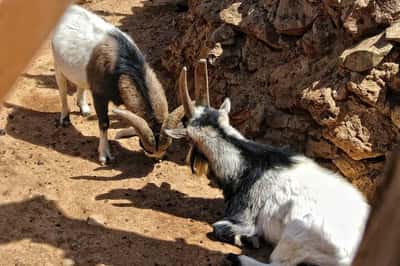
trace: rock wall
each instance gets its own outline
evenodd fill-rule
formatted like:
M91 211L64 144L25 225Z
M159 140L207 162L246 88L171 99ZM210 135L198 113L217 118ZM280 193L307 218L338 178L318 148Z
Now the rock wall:
M399 61L400 23L395 23L400 10L400 1L360 0L191 0L187 15L181 22L182 35L174 41L164 53L163 65L176 76L184 64L190 67L202 56L209 60L210 89L212 104L217 107L226 96L230 97L233 104L232 122L246 136L271 144L290 147L317 159L320 163L339 171L358 187L371 199L377 179L382 173L385 160L397 143L400 125L400 84Z

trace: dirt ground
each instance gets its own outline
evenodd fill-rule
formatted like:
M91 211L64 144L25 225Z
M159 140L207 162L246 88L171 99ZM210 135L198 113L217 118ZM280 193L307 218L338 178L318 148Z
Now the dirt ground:
M118 161L112 165L102 168L97 162L98 133L96 117L92 115L86 118L79 116L75 95L71 94L70 100L72 126L66 128L58 127L56 122L60 108L54 76L54 69L50 45L48 41L16 85L16 89L0 112L0 128L4 128L7 134L0 136L0 265L61 265L65 266L78 265L219 265L224 255L229 252L240 253L241 249L215 241L207 235L213 230L210 225L223 215L223 200L220 191L212 186L207 178L192 176L188 167L183 164L186 146L176 142L164 161L156 162L146 158L140 149L136 138L112 141L113 152ZM162 50L177 34L174 21L180 16L173 7L157 6L148 1L132 0L95 0L84 5L131 34L157 72L163 84L173 84L173 79L161 68L160 57ZM110 133L111 140L121 123L114 119ZM266 253L262 249L258 254Z

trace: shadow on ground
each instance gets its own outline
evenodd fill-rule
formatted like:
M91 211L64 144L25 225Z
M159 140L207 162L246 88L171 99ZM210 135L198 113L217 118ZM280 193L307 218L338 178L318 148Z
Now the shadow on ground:
M149 238L133 232L118 230L96 225L88 225L86 221L70 218L65 215L55 202L49 200L42 196L38 196L25 201L0 205L0 245L29 238L32 242L46 244L63 250L66 258L74 260L76 266L87 266L100 264L113 265L219 265L223 257L223 254L205 249L199 246L188 244L181 238L174 241L167 241Z
M148 184L142 188L137 190L131 189L116 189L104 194L96 196L96 200L123 200L131 201L128 203L113 203L114 206L121 207L133 207L143 209L150 209L161 212L170 214L178 217L189 218L199 221L206 222L210 224L215 222L222 217L224 202L222 198L217 198L213 199L207 198L199 198L191 197L179 191L171 189L170 184L163 182L160 187L153 183Z
M14 138L18 139L40 146L52 149L60 153L74 157L79 157L86 160L98 163L97 149L98 143L98 137L94 136L86 136L76 129L72 124L68 127L58 127L56 122L60 113L41 112L14 105L6 105L6 107L12 107L12 111L7 118L6 130L7 134ZM120 170L122 173L115 176L108 177L94 176L87 176L73 177L76 179L85 179L105 181L110 180L118 180L128 178L138 178L143 177L153 170L154 166L154 161L146 156L141 152L128 150L115 141L111 141L111 146L114 154L117 158L117 162L109 166L102 167L100 166L95 170L110 169Z

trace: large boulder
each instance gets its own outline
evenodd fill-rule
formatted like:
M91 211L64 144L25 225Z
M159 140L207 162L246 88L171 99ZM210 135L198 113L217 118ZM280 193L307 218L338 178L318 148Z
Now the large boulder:
M362 41L355 46L348 49L344 51L340 57L341 63L343 66L352 71L363 72L371 69L379 64L383 59L389 53L393 47L391 43L384 38L384 32L375 36L366 39Z

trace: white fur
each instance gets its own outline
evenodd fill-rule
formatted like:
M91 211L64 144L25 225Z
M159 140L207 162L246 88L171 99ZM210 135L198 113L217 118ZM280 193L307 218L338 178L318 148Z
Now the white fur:
M107 33L116 28L99 17L76 5L71 5L66 12L60 21L53 35L52 44L54 58L56 67L68 80L76 85L80 88L89 88L86 72L87 65L90 59L91 54L96 45L103 41Z
M295 164L289 167L279 167L267 170L262 178L267 190L264 195L259 195L267 199L265 205L260 211L256 224L255 234L277 244L271 256L271 265L278 266L294 266L303 262L324 266L343 265L351 265L354 256L362 236L369 212L369 206L361 193L339 175L321 167L312 160L302 156L294 156ZM191 127L190 122L186 132L197 145L208 159L211 167L219 178L242 173L245 166L240 150L219 136L215 129ZM220 126L226 133L239 138L245 139L240 133L229 125L227 118L224 114L219 121ZM194 113L193 120L201 116L204 112L204 107L196 107ZM236 236L235 241L239 242Z
M268 240L278 244L271 257L272 261L280 262L284 265L295 265L301 262L303 258L307 258L306 262L321 265L350 265L362 236L369 211L369 206L359 191L341 177L321 167L311 160L299 155L296 159L297 163L290 169L276 169L280 174L267 177L270 187L270 193L266 195L268 199L259 217L257 224L258 233Z
M52 47L55 65L56 79L59 89L61 105L61 110L60 123L64 123L64 120L70 112L67 100L67 81L71 82L77 86L78 90L78 98L77 103L83 116L90 113L90 109L86 101L85 92L89 87L86 69L94 48L107 37L107 33L114 31L119 31L134 45L135 45L130 37L96 15L74 4L68 8L54 32L52 40ZM107 132L102 132L100 137L99 146L99 161L104 164L106 159L112 159L107 138Z
M211 162L211 166L217 177L224 176L231 176L241 171L242 166L244 161L239 152L234 146L218 136L220 135L212 128L204 128L199 131L199 129L188 126L187 131L192 140L196 142L196 143L202 151ZM204 107L196 107L193 116L191 120L194 120L201 116L204 112ZM241 135L234 128L230 127L230 132ZM224 155L224 160L221 160L223 157L219 156L222 154Z

